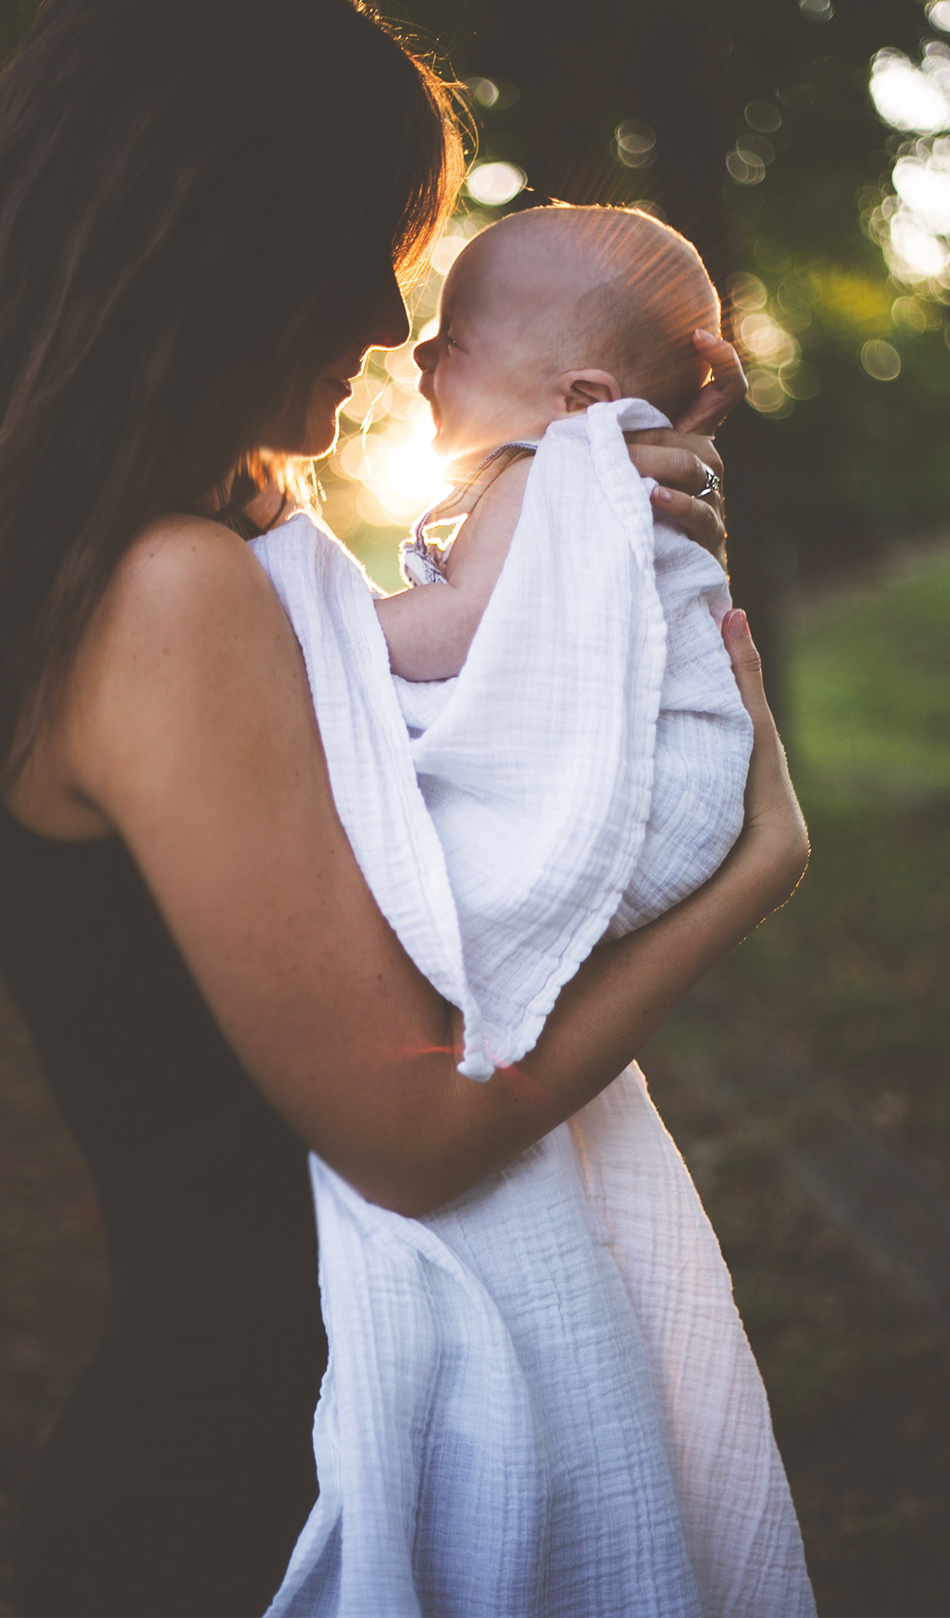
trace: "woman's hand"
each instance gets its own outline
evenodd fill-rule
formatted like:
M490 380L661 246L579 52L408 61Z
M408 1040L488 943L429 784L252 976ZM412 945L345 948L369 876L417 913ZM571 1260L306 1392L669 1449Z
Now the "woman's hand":
M775 906L785 902L800 880L807 864L809 852L807 828L790 779L785 753L765 696L761 671L761 660L751 636L745 613L735 608L725 615L722 625L723 638L731 660L739 691L753 724L753 748L746 788L746 820L739 842L759 846L764 859L774 868Z
M723 465L711 435L745 393L748 385L737 352L729 342L698 330L694 335L695 346L710 366L712 375L672 430L653 429L627 435L631 459L641 475L657 480L652 499L658 514L680 527L693 540L707 549L725 566L726 529L721 489L700 497L710 472L722 483Z
M694 345L709 367L712 374L686 411L675 423L676 430L683 434L712 435L738 402L744 398L748 385L738 353L731 343L706 331L697 330L693 336Z

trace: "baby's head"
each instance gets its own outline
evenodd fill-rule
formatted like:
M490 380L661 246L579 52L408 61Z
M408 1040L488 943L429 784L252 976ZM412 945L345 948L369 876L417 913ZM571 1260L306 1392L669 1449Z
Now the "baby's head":
M445 456L478 456L506 440L540 437L550 422L608 398L643 397L674 419L701 385L707 370L691 339L696 328L719 331L719 300L696 250L677 232L636 210L550 206L508 216L474 238L455 261L443 287L438 334L415 347L415 358L423 374L419 387L432 406L437 429L436 449Z

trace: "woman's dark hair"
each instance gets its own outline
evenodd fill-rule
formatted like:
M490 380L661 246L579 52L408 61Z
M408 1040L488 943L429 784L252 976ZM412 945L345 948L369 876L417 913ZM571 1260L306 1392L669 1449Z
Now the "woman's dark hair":
M400 279L412 278L453 202L464 162L449 88L401 43L368 6L352 0L46 0L20 52L0 77L0 767L9 781L21 767L119 559L141 526L161 513L191 509L257 458L269 421L300 419L317 373L353 345L393 265Z

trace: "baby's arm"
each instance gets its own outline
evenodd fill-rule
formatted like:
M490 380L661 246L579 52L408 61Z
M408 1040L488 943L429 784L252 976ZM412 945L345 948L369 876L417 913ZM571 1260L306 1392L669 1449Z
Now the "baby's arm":
M494 479L464 522L446 561L446 583L413 587L375 602L387 642L392 672L413 681L444 679L459 673L507 555L518 520L531 462L531 457L516 460Z

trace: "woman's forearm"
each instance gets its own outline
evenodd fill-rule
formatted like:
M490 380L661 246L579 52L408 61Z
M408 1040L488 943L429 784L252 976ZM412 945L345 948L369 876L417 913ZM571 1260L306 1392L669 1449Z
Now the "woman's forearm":
M524 1059L525 1070L547 1089L568 1089L582 1061L586 1063L592 1094L635 1057L690 989L713 965L748 935L770 911L785 901L801 874L801 861L789 859L782 849L752 838L741 844L702 888L644 929L596 949L559 998L536 1050Z
M754 744L746 795L746 827L728 859L701 889L652 923L627 937L596 949L560 995L537 1045L516 1070L501 1071L482 1087L451 1072L437 1081L423 1127L412 1138L417 1150L414 1163L401 1162L390 1192L384 1180L365 1193L405 1212L423 1213L469 1188L585 1104L633 1060L690 988L719 960L792 893L809 858L807 832L788 774L785 756L763 693L760 662L743 614L733 612L724 621L724 634L741 694L753 722Z
M562 991L535 1049L515 1069L501 1070L484 1086L446 1072L426 1129L414 1141L413 1163L393 1162L393 1186L360 1187L373 1199L418 1217L465 1191L590 1101L636 1056L692 986L789 894L800 876L804 856L764 833L744 838L709 882L674 909L628 937L598 947Z

